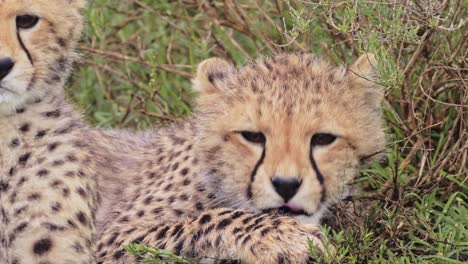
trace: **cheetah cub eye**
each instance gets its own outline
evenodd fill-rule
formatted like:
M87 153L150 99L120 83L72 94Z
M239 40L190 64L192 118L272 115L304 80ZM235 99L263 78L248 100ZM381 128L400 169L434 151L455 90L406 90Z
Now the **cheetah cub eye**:
M38 23L39 19L39 17L34 15L21 15L16 17L16 25L18 29L30 29L34 27Z
M264 134L260 132L242 131L240 133L244 139L252 143L258 144L262 144L262 145L266 143L266 138Z
M324 133L320 133L313 135L313 136L311 140L311 145L314 146L324 146L329 145L335 141L337 137L335 135Z

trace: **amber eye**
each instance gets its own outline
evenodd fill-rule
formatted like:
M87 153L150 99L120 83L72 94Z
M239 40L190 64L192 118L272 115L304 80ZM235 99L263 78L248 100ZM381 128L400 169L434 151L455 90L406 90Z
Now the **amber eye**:
M16 24L17 28L22 29L29 29L33 27L38 23L39 19L39 17L32 15L22 15L16 17Z
M242 131L240 132L244 139L245 139L250 142L257 144L265 144L266 140L266 138L264 134L260 132Z
M311 140L311 145L314 146L323 146L328 145L332 143L336 140L336 136L331 134L323 133L314 134Z

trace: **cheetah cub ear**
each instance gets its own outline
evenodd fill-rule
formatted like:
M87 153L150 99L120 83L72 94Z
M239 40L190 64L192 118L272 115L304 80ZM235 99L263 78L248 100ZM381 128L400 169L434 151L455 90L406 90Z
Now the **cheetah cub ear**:
M210 58L200 63L197 69L197 73L195 78L193 81L194 85L194 89L201 94L210 94L217 93L221 88L217 84L218 82L223 80L227 78L235 72L234 66L228 62L222 59L218 58Z
M376 70L377 61L374 54L368 53L360 56L356 62L352 65L351 65L349 69L352 86L358 89L364 89L369 103L376 108L380 108L382 101L384 97L384 91L383 87L377 84L378 78L378 74Z

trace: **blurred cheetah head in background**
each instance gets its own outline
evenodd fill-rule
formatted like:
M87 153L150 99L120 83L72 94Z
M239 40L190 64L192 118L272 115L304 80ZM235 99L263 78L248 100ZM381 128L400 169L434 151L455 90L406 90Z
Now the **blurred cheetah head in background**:
M0 0L0 113L11 111L24 105L39 100L49 93L56 93L61 90L69 72L70 66L77 57L74 51L81 34L82 22L81 10L85 5L85 1L79 0L62 1L58 0Z

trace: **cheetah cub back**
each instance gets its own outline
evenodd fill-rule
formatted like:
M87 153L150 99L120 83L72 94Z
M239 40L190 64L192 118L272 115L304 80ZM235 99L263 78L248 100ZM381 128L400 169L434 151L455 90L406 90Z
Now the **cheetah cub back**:
M75 49L81 35L82 21L81 11L85 4L83 0L0 0L0 264L57 263L95 263L95 249L94 216L96 208L96 200L93 162L85 144L80 115L64 98L63 87L76 56Z

